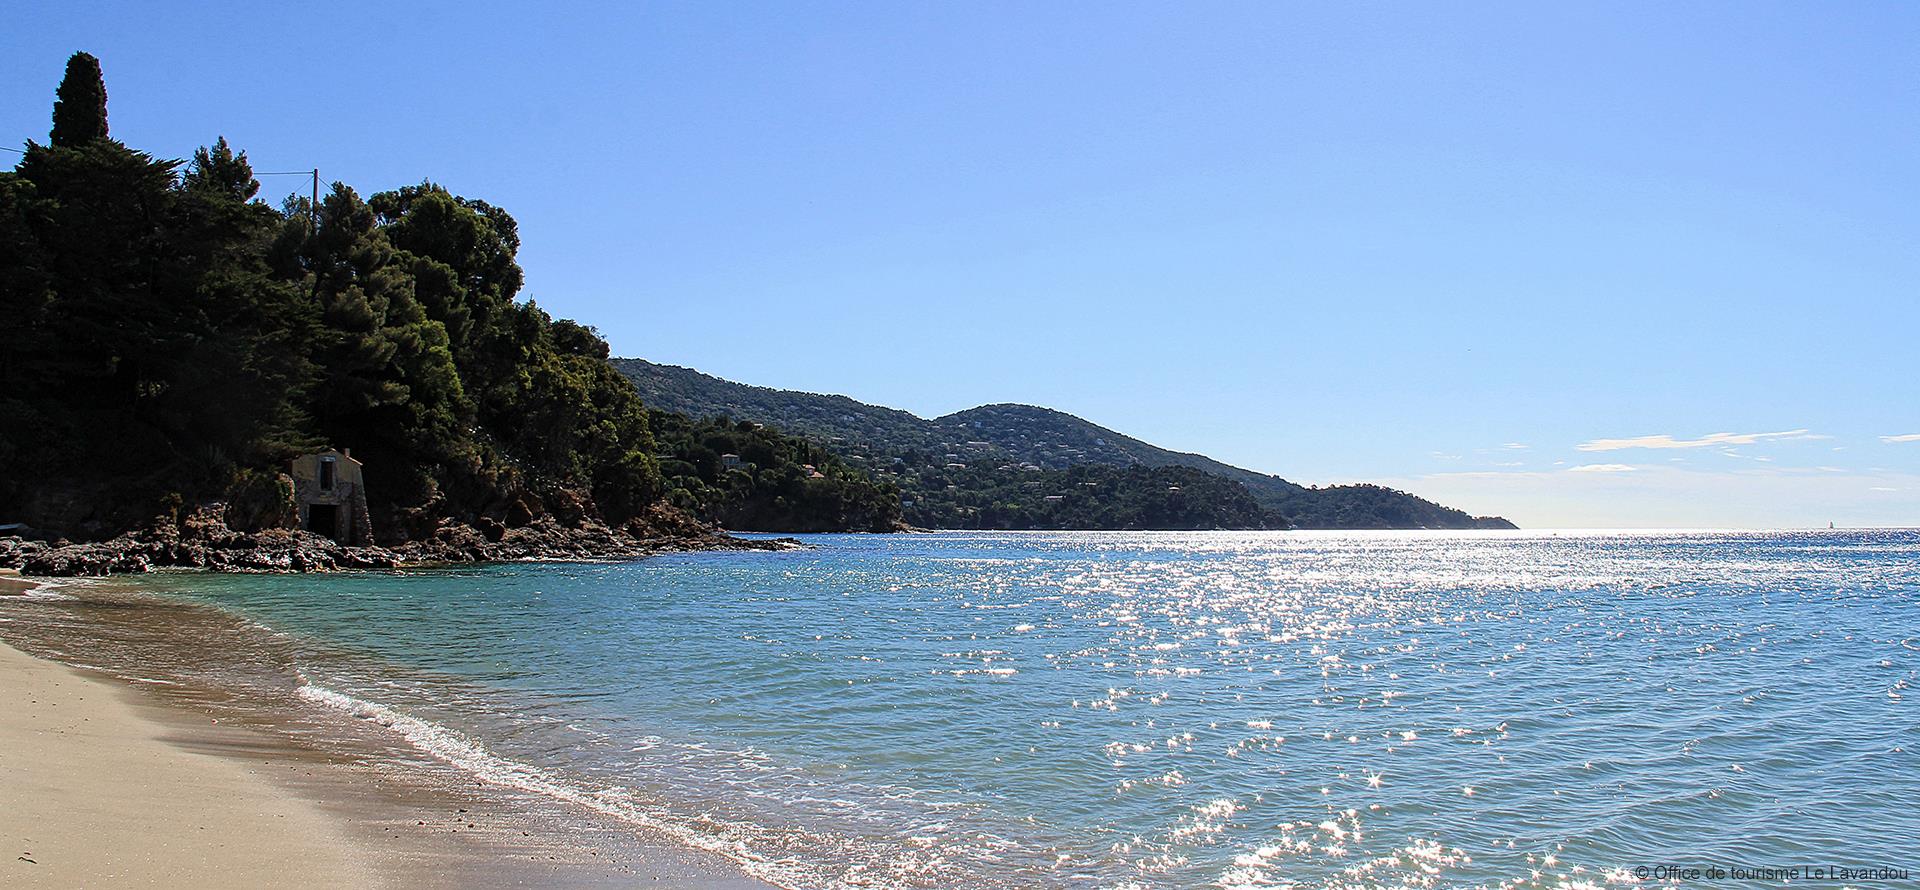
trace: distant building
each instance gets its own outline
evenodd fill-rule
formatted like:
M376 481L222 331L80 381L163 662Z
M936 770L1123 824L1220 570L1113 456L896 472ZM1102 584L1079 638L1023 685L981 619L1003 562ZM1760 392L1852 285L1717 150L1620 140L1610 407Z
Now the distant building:
M347 450L329 450L295 458L291 465L291 476L294 480L295 498L301 528L324 535L342 544L367 545L372 543L372 531L365 490L361 462L352 458Z
M728 453L720 455L720 458L723 469L733 469L742 466L742 458L737 454Z

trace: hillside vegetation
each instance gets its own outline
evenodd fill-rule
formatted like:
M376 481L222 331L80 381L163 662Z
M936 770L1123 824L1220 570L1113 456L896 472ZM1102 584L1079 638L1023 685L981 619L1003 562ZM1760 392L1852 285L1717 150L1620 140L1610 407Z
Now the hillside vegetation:
M1194 454L1167 450L1057 410L1017 404L987 405L931 419L834 395L804 393L736 383L686 368L623 357L612 361L649 403L692 416L748 421L802 435L897 485L908 503L902 514L912 525L937 528L1512 528L1505 519L1474 516L1375 484L1310 488ZM1169 488L1178 488L1185 513L1144 507ZM1125 472L1138 468L1194 471L1181 477ZM1090 492L1103 492L1105 503L1083 496ZM1080 474L1069 480L1062 472L1071 469Z
M608 346L593 330L521 299L517 224L502 208L425 183L366 196L336 182L313 203L303 196L268 206L245 154L218 140L184 163L156 158L108 137L105 85L95 58L79 53L68 63L48 144L31 143L0 183L0 392L0 523L23 522L49 535L102 538L200 500L275 497L275 478L293 454L328 446L347 447L363 462L376 538L385 543L419 539L452 522L499 528L548 518L619 525L656 521L664 509L771 530L890 527L898 521L897 493L808 442L653 412L607 360ZM716 475L701 456L717 448L754 455L746 470ZM262 522L285 522L285 510L247 511Z

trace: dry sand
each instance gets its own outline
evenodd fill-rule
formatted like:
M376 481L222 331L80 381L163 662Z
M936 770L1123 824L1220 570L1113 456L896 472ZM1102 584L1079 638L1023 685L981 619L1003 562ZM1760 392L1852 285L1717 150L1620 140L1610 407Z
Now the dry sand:
M68 668L0 646L0 836L9 847L0 850L0 886L29 888L124 887L158 888L373 887L381 883L332 819L310 803L288 793L241 761L191 752L162 740L167 728L143 718L120 690Z

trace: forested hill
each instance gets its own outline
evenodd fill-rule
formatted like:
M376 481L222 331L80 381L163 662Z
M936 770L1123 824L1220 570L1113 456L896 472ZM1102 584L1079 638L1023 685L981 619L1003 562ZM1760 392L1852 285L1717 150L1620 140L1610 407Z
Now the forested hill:
M1091 463L1118 466L1139 464L1151 467L1174 466L1194 468L1241 482L1262 503L1277 504L1280 499L1308 490L1285 479L1228 465L1203 455L1168 450L1125 435L1070 414L1047 408L1016 404L994 404L969 409L940 417L931 422L951 436L965 436L991 442L1024 460L1048 467Z
M980 473L981 467L1014 467L1032 475L1082 467L1186 468L1238 483L1259 507L1268 512L1267 526L1312 528L1512 528L1505 519L1474 516L1398 491L1370 484L1311 488L1193 454L1167 450L1057 410L1017 404L986 405L932 419L835 395L798 392L736 383L690 369L630 358L612 360L651 404L696 417L717 416L766 424L813 439L895 481L913 504L904 511L910 523L940 527L1014 527L1005 512L980 501L980 489L1003 490L1002 476ZM1055 490L1050 478L1028 476L1018 486L1059 499L1041 502L1052 522L1062 504L1081 500ZM1241 511L1223 510L1214 520L1247 528ZM997 523L970 517L967 508L1002 516ZM1127 491L1126 480L1115 477L1113 491ZM1018 497L1000 504L1022 504Z
M823 441L839 437L886 449L935 448L947 439L928 421L906 411L866 404L841 395L807 393L737 383L683 367L656 364L639 358L613 358L613 366L631 380L648 406L693 417L721 416L776 426L787 432Z
M53 106L53 128L46 143L28 142L16 168L0 176L0 525L23 524L50 538L102 539L224 502L234 531L284 530L296 515L288 459L327 447L348 448L362 462L373 536L384 545L480 535L497 544L509 531L544 524L652 539L715 519L769 530L888 529L898 524L898 491L812 444L775 433L654 412L607 362L608 346L590 326L551 316L521 294L517 222L501 208L425 183L363 196L344 183L275 207L264 202L246 154L218 139L185 162L156 158L108 136L107 90L98 60L82 52L71 59ZM753 456L737 465L703 458L723 451Z

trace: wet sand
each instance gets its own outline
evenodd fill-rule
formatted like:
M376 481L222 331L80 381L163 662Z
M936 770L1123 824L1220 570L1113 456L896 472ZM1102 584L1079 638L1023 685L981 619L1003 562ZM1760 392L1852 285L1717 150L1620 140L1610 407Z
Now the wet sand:
M26 595L31 583L0 576L0 731L0 844L1 887L673 887L768 888L729 862L625 825L601 823L549 801L478 783L389 747L376 726L286 710L251 689L200 684L178 659L185 650L231 651L231 619L213 610L89 593L53 601ZM146 637L174 639L159 650ZM198 646L179 647L179 637L200 641Z

